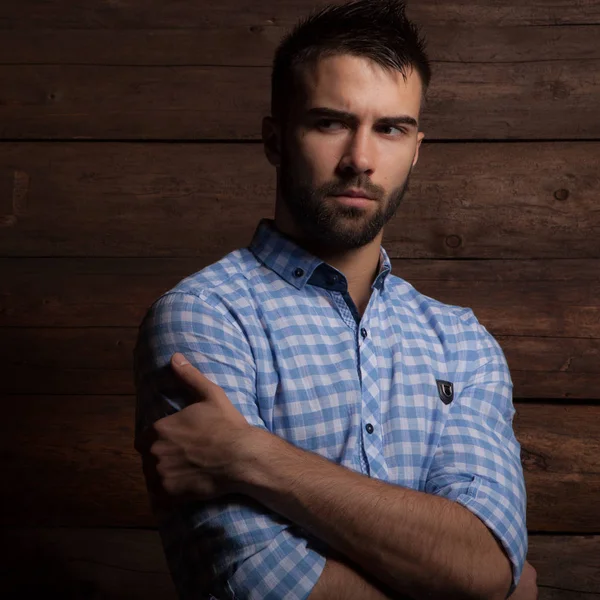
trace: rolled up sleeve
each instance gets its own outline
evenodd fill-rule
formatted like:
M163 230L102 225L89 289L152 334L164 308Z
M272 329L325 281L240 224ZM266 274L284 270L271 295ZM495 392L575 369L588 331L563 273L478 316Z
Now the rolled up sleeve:
M470 338L464 349L464 358L474 367L466 384L454 400L430 469L426 485L427 492L439 495L460 503L484 522L501 544L511 563L513 578L510 594L514 590L520 578L527 551L526 494L520 455L520 446L514 435L512 422L515 411L512 400L512 382L504 355L498 343L469 311L466 318Z
M325 558L294 525L246 497L230 496L209 502L191 501L157 515L159 530L169 567L180 597L185 600L211 597L236 599L304 599L309 596L325 565ZM140 326L134 354L134 370L136 389L136 439L157 420L184 408L193 400L176 380L169 364L173 353L180 352L207 377L224 389L231 401L252 425L267 429L259 413L256 397L256 378L255 363L249 343L235 317L211 298L175 291L164 295L152 305Z

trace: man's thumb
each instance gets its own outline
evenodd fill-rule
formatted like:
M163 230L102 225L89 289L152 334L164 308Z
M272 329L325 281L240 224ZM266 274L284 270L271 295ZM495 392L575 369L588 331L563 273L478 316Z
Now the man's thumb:
M182 353L178 352L172 355L171 362L173 363L177 366L179 367L184 366L190 364Z
M171 357L171 364L180 379L182 379L186 384L199 393L206 393L211 386L214 384L188 361L182 353L178 352Z

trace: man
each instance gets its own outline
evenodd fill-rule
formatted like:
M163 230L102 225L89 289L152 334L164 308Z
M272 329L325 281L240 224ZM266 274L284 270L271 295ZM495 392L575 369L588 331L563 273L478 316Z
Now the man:
M524 481L513 426L512 384L502 350L469 309L442 304L417 292L409 283L390 273L390 260L381 245L383 228L399 207L424 134L418 130L421 105L431 74L419 35L398 2L360 1L320 11L297 27L278 47L273 70L272 115L263 120L263 138L267 159L278 169L275 219L261 221L249 248L240 249L179 283L155 302L142 322L135 354L137 402L137 441L170 569L181 598L297 599L468 598L504 599L519 583L527 548ZM535 577L529 565L514 597L535 598Z

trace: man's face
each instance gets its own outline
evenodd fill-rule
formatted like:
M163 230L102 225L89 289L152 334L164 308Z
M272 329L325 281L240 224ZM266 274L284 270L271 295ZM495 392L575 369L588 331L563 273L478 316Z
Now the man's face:
M300 77L304 93L295 103L283 134L279 179L282 200L293 221L298 234L333 250L343 250L361 247L374 239L394 214L407 187L410 172L418 157L418 151L423 134L417 131L422 89L419 75L412 70L405 82L400 72L385 70L368 59L346 55L323 58L314 67L304 69Z

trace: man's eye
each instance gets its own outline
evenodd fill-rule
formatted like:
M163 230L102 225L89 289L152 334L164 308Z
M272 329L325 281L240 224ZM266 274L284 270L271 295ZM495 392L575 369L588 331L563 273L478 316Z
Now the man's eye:
M399 136L404 135L407 131L404 129L392 126L381 126L380 131L386 135Z
M344 127L341 122L330 119L323 119L317 123L319 128L326 130L337 130Z

